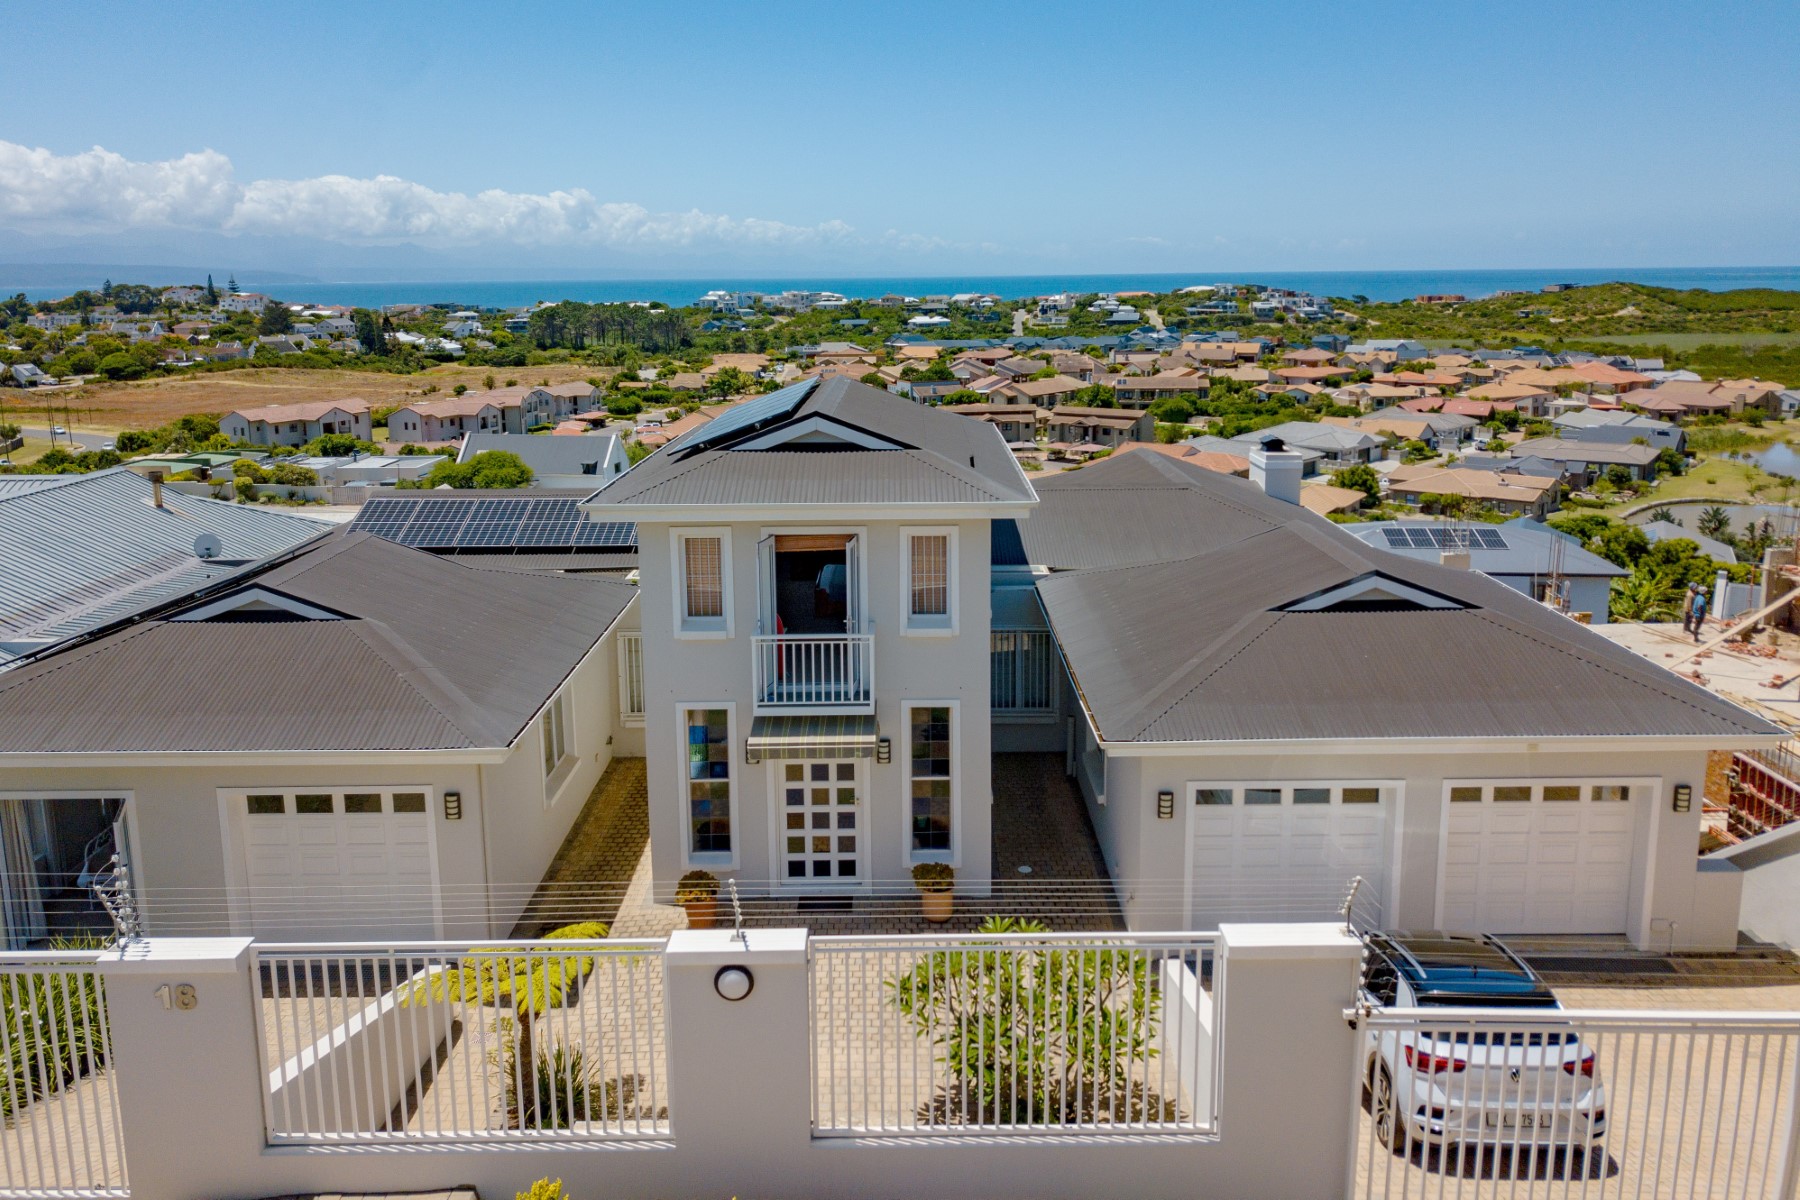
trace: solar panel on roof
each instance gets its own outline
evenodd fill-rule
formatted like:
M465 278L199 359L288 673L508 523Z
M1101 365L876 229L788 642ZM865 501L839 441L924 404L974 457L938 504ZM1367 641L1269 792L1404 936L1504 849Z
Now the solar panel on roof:
M1389 548L1402 549L1411 547L1407 529L1401 528L1385 528L1381 530L1388 544Z
M681 443L684 450L698 449L718 442L731 435L766 421L776 420L791 414L812 390L818 380L805 380L756 399L739 404L687 436Z
M446 496L425 494L415 498L384 497L367 501L349 528L420 549L520 550L563 549L575 546L629 549L636 546L636 526L630 522L590 522L578 507L581 497L512 497Z

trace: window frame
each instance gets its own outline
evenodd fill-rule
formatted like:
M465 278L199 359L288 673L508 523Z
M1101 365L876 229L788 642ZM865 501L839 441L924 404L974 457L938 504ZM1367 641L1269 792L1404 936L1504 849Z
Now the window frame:
M736 870L739 865L743 842L740 765L736 760L739 732L736 702L717 700L679 701L675 706L676 744L675 751L678 779L681 789L681 844L684 869L698 868ZM695 851L693 843L692 797L688 789L688 719L690 711L723 710L726 714L727 802L730 825L731 849L727 851Z
M620 632L617 646L620 725L639 729L645 724L647 701L644 673L643 638L642 631L625 630ZM637 707L632 708L634 661L635 658L635 687Z
M909 866L927 862L943 863L959 868L962 843L961 831L963 822L960 774L963 758L960 701L952 699L922 699L908 698L901 701L901 721L903 748L901 784L902 792L901 815L902 843ZM950 832L948 849L919 850L913 847L913 806L912 785L915 781L912 736L912 714L916 709L948 708L950 759L948 775Z
M734 635L734 607L731 528L725 526L677 528L670 530L672 573L675 583L672 600L674 638L690 640L729 639ZM720 546L721 598L722 615L718 617L690 617L687 612L688 585L685 546L688 539L716 539Z
M1593 773L1578 776L1508 777L1476 777L1444 779L1442 797L1446 810L1455 805L1491 804L1523 807L1549 805L1555 808L1588 804L1629 806L1647 802L1655 812L1662 793L1663 777L1618 774ZM1522 787L1529 793L1524 799L1500 800L1494 798L1495 791ZM1546 799L1546 788L1579 788L1575 798ZM1599 799L1601 789L1627 788L1627 795L1622 799ZM1466 789L1478 791L1477 799L1455 799L1455 793Z
M572 690L566 687L553 695L540 712L536 722L540 743L540 762L543 772L545 808L555 803L573 770L573 765L579 756L574 747Z
M901 543L899 559L901 629L904 636L927 637L952 637L958 633L960 622L960 606L958 602L959 570L959 530L954 526L902 526L899 531ZM944 614L914 614L912 610L913 582L913 538L918 537L939 537L945 537L946 562L945 566L946 610Z

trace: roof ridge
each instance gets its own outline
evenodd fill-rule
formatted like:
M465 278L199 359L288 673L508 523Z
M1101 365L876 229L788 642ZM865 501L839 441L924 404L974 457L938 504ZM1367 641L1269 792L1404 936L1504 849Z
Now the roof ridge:
M358 617L348 622L351 632L375 654L396 669L396 676L448 724L459 731L471 745L482 745L492 736L485 719L485 710L452 683L435 667L424 661L417 651L384 622L372 618Z

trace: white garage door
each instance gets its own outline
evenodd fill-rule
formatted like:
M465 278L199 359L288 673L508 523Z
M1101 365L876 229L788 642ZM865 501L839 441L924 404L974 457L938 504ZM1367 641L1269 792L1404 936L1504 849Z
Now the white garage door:
M354 940L430 938L436 936L433 872L426 795L423 790L260 792L238 797L243 823L249 915L254 935L265 938Z
M1560 783L1455 784L1450 786L1439 923L1446 929L1504 934L1606 934L1626 932L1638 791L1647 785Z
M1196 784L1189 788L1192 848L1189 913L1191 929L1212 929L1226 921L1304 921L1336 918L1352 876L1366 880L1357 904L1359 922L1379 925L1379 906L1386 887L1387 827L1396 789L1380 784Z

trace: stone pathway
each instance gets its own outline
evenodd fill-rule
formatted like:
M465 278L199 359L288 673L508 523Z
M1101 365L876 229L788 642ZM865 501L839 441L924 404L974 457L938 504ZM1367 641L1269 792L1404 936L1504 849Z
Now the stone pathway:
M1053 754L1007 754L994 756L992 895L962 898L950 923L936 926L920 918L917 896L909 886L882 888L850 898L847 906L817 906L803 898L747 896L742 901L746 926L805 926L820 934L916 933L972 930L991 914L1036 918L1064 932L1124 930L1123 918L1078 787L1063 774L1061 757ZM647 787L643 759L617 759L599 781L513 934L527 938L575 920L605 920L616 938L659 937L688 924L681 908L656 901L650 870Z

